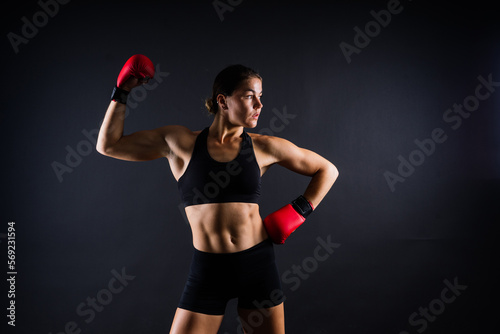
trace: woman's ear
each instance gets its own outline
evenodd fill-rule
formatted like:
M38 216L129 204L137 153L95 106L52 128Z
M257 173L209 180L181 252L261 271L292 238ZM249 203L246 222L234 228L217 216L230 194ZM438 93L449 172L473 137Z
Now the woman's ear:
M228 109L227 104L226 96L222 95L224 94L220 94L217 96L217 100L218 104L223 110L227 110Z

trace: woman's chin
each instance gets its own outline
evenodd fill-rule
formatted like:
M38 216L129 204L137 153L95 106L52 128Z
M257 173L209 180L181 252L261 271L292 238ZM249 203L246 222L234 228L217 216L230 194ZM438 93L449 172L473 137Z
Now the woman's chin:
M255 128L257 126L258 122L258 120L256 119L252 119L249 121L245 123L248 123L244 126L247 128Z
M258 125L255 123L251 124L247 124L246 126L243 127L247 128L252 129L256 127Z

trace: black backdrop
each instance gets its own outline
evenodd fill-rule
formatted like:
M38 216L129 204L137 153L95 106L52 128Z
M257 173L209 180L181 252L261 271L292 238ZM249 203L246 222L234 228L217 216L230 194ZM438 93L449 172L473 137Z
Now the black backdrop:
M259 71L264 79L264 109L255 132L277 135L321 154L338 166L340 176L315 213L276 253L284 287L287 333L478 333L495 322L494 227L498 222L500 118L499 24L492 6L486 0L454 3L427 1L229 1L39 1L3 4L1 141L2 145L2 194L0 236L2 255L2 325L13 333L167 333L186 277L192 249L190 230L181 213L176 183L164 159L134 164L105 157L95 152L96 133L108 105L110 92L123 63L133 54L146 54L157 66L156 80L132 96L125 128L126 133L178 123L199 130L212 122L202 107L217 72L229 64L242 63ZM309 180L275 166L263 177L262 216L270 213L303 192ZM7 267L8 222L15 222L15 272ZM239 333L233 301L227 311L220 334ZM7 325L10 302L15 300L15 327ZM15 275L15 287L5 282ZM12 287L16 297L7 295Z

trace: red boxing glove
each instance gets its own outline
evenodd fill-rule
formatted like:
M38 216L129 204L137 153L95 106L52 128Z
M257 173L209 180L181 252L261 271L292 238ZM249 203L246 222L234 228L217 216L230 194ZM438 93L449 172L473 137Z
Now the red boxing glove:
M311 203L302 196L300 196L290 204L286 205L280 209L268 215L264 220L265 227L272 241L277 244L283 244L288 237L304 222L306 218L314 209Z
M111 98L113 100L120 103L126 104L127 97L131 89L137 86L148 82L154 75L155 71L154 66L150 59L143 55L138 54L129 58L120 72L117 80L117 84L114 88Z
M153 77L155 73L155 69L153 64L151 60L147 57L140 54L136 54L128 59L119 74L117 81L117 87L124 89L129 88L124 86L125 82L132 76L138 79L139 83L144 83Z

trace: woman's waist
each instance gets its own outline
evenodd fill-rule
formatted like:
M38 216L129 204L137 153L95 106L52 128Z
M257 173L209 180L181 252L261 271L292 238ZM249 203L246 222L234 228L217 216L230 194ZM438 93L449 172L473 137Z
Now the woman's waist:
M204 204L186 208L186 214L192 230L194 247L198 250L213 253L229 253L241 251L251 247L268 238L268 236L262 221L257 204L241 203L226 203L222 204Z

